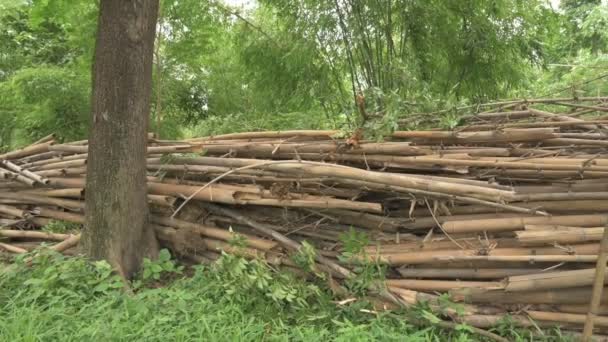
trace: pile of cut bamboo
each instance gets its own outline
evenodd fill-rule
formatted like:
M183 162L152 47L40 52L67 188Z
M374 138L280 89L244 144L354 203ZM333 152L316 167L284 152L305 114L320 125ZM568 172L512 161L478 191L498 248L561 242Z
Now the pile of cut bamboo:
M516 100L485 107L488 111L467 116L456 130L397 131L383 142L363 140L359 134L341 138L339 131L300 131L236 133L178 141L159 140L150 134L148 152L150 219L161 241L179 255L200 262L215 260L223 252L261 259L301 274L291 256L306 241L317 249L316 268L336 279L355 277L352 265L363 262L377 262L389 265L381 297L399 305L411 305L424 300L440 308L437 294L449 293L453 300L465 303L465 313L460 315L444 308L442 314L482 329L496 324L509 313L514 323L524 326L560 326L580 330L588 312L602 237L608 221L608 118L588 117L597 112L608 112L607 98ZM79 235L49 233L39 230L53 219L83 224L84 194L88 141L56 144L51 135L27 147L0 155L0 250L22 254L46 242L57 251L75 253ZM341 257L344 253L343 235L352 231L366 234L371 243L349 260ZM608 333L608 294L604 294L594 320L597 334ZM572 108L569 112L548 112L557 106ZM237 234L244 245L233 243Z

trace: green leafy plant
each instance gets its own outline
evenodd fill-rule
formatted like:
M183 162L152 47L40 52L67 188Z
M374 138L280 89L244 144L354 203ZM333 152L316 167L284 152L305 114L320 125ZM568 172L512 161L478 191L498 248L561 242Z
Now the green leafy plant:
M315 271L316 273L315 266L315 259L317 252L315 248L311 244L306 241L302 241L302 246L298 252L293 255L292 258L297 265L303 269L307 271Z
M340 235L340 241L342 242L343 250L342 256L345 258L350 259L353 257L358 255L364 251L364 247L370 243L370 239L366 233L358 231L351 227L347 232Z
M175 262L171 258L170 252L166 249L162 249L159 253L157 260L151 260L148 258L144 258L142 270L141 277L144 283L152 281L156 281L160 280L162 276L169 275L180 274L183 270L183 266L177 266Z
M234 233L231 237L228 242L231 246L239 248L242 248L247 246L247 242L246 238L242 234ZM232 228L230 228L230 231L232 231Z
M120 277L114 274L109 264L104 261L89 263L85 258L69 258L50 250L43 249L38 251L19 256L11 266L0 273L0 286L4 287L17 282L23 283L24 288L23 299L35 303L45 303L52 298L68 301L86 301L91 295L107 294L117 291L125 286ZM10 299L0 293L0 302Z
M342 262L351 264L355 275L354 277L346 280L345 284L353 293L361 296L366 295L370 288L378 286L378 284L382 284L386 274L386 266L376 261L372 261L366 252L364 247L369 244L369 237L365 233L356 231L352 227L349 231L341 235L340 238L343 245L343 250L339 258Z

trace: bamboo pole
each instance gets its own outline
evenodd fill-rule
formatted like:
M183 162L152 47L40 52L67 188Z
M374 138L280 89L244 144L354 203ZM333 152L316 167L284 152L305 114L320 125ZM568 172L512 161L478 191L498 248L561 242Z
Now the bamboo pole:
M59 162L64 162L68 161L86 159L88 155L87 153L82 154L64 155L61 154L57 155L56 152L49 152L51 158L47 158L46 156L41 156L40 159L32 160L29 160L20 165L23 168L27 169L31 168ZM29 158L33 159L33 157Z
M589 268L588 269L572 270L548 272L533 274L513 276L506 278L505 292L535 291L547 289L556 289L589 286L594 282L595 269ZM604 281L608 281L607 277Z
M522 142L537 141L554 138L554 129L550 128L531 128L529 129L508 129L501 131L458 132L450 131L397 131L393 133L393 138L425 139L436 140L453 143L464 143L462 144L473 143Z
M594 227L608 224L608 215L598 214L591 214L587 215L572 215L556 216L534 217L518 217L476 220L472 221L468 220L456 221L447 221L443 223L443 228L449 233L453 233L490 232L497 232L521 230L525 229L525 225L547 224L574 225L584 227Z
M28 146L14 151L5 153L0 155L0 160L11 160L21 158L35 154L49 151L50 147L54 143L51 141L46 142Z
M238 237L242 237L245 243L251 247L263 250L269 250L277 246L277 243L269 240L264 240L250 235L237 233L190 222L174 218L170 218L159 216L152 216L151 219L154 223L165 226L188 230L194 233L220 240L230 241Z
M463 288L479 288L492 290L503 289L504 285L500 282L478 281L458 281L436 280L426 280L404 279L387 279L385 283L389 286L399 287L411 290L426 291L426 292L435 291L446 292L454 289Z
M41 184L48 184L49 181L38 175L28 170L23 169L17 165L7 160L2 160L0 163L2 165L6 168L19 174L27 178L29 178Z
M497 268L493 269L477 268L458 268L454 269L438 268L406 268L402 267L397 270L404 278L424 278L447 279L501 279L510 276L532 274L537 273L542 271L542 269L534 268L519 268L515 269L511 268Z
M605 228L603 236L600 245L600 250L598 255L593 284L593 289L588 312L585 322L583 334L583 341L589 341L595 324L598 324L598 309L601 303L601 299L604 285L604 281L606 268L606 264L608 260L608 229Z
M577 122L579 123L578 127L579 127L592 130L597 129L597 125L593 125L585 124L585 121L580 119L574 118L564 115L560 115L544 111L541 111L536 109L530 108L529 110L532 114L543 117L547 117L554 120L558 121L562 121Z
M276 139L298 137L330 137L340 132L339 131L333 130L322 131L312 130L294 130L290 131L279 131L253 132L235 133L212 136L193 139L187 141L196 141L217 140L249 139L256 139L263 138Z
M251 159L200 157L198 158L190 158L188 162L199 165L203 163L216 166L244 167L250 165L274 171L310 175L366 181L372 183L389 185L448 194L459 195L498 201L510 199L514 196L513 192L478 186L456 184L445 181L431 181L417 177L411 177L406 174L368 171L345 166L293 160L278 162L271 164L267 162ZM182 162L187 161L181 158Z
M66 251L66 250L75 246L79 243L81 236L81 234L77 234L75 235L71 235L70 237L59 243L48 248L50 249L60 253Z
M30 238L37 239L59 241L63 241L71 236L67 234L62 234L52 233L37 231L30 231L14 230L0 229L0 236L10 238Z
M59 198L48 197L19 193L12 193L0 192L0 198L13 199L20 200L24 203L32 204L47 205L57 206L65 208L71 210L79 211L84 209L84 203L81 201L63 199Z
M0 248L12 253L21 254L22 254L29 252L25 249L8 244L0 242Z
M586 315L581 314L561 313L552 312L532 311L525 311L532 319L542 321L547 321L565 323L571 323L575 324L580 325L586 322ZM608 317L602 316L596 316L594 320L596 325L603 327L608 327ZM583 333L583 340L589 340L591 336L585 330Z
M186 145L160 146L149 146L147 150L148 154L183 153L201 153L203 150L201 144L188 144ZM59 145L48 146L50 151L64 152L75 153L88 153L88 146L63 144Z
M450 291L451 299L459 302L500 305L513 304L548 304L552 305L565 304L588 304L592 289L589 287L573 288L551 290L516 292L507 294L502 290L491 290L468 288L457 289ZM601 297L601 302L608 305L608 294L604 293Z
M569 227L545 225L525 225L526 231L519 231L515 232L518 240L523 245L546 245L563 244L582 243L596 241L600 241L602 237L604 229L603 227L593 227L589 228L575 227Z

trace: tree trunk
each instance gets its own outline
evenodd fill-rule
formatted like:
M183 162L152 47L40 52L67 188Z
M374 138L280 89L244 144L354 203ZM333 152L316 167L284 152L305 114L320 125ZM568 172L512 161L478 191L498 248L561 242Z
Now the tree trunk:
M146 177L146 150L152 80L153 47L159 0L101 0L93 72L92 113L89 140L86 189L86 227L83 234L82 243L85 253L94 260L105 259L123 276L129 279L139 268L144 255L154 255L158 248L153 229L148 226L148 213Z

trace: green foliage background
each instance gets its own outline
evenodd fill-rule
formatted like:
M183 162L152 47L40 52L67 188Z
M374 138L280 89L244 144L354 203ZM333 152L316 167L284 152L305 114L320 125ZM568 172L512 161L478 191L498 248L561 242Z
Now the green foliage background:
M168 138L262 129L351 128L363 125L380 136L397 128L397 120L414 113L478 103L513 96L605 96L608 86L608 5L600 0L562 0L558 9L545 0L408 1L338 0L259 0L247 8L232 7L219 0L162 0L154 60L154 85L150 129ZM0 0L0 150L24 145L50 133L56 133L62 140L86 138L89 112L90 77L97 20L97 2L92 0ZM364 122L355 105L356 94L365 96L366 110L371 118Z

